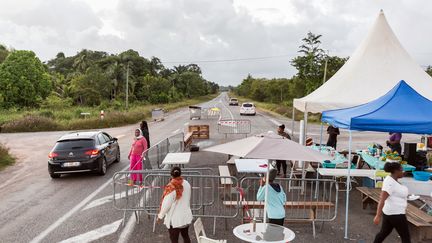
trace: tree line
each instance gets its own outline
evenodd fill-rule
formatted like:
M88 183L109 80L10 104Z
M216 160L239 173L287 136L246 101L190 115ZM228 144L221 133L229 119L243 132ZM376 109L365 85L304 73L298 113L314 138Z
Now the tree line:
M60 103L64 106L79 105L95 106L103 104L121 103L125 98L127 85L129 101L134 102L153 103L151 104L174 102L184 99L217 93L219 88L218 84L204 79L199 66L195 64L181 65L170 68L165 67L159 58L155 57L147 58L140 56L138 52L133 50L128 50L119 54L111 54L101 51L83 50L72 56L67 56L61 52L54 58L45 63L41 62L34 52L23 50L11 50L2 45L0 45L0 100L0 108L7 109L11 108L38 107L52 103Z
M329 56L321 47L321 35L316 35L310 32L302 40L303 44L299 48L299 55L291 60L291 65L297 69L297 74L290 78L275 78L271 79L263 78L255 78L249 75L243 80L241 84L234 89L235 93L258 101L276 103L283 103L287 105L291 105L294 98L302 97L310 93L316 89L336 73L348 59L336 56ZM324 72L327 74L324 81Z
M283 104L291 106L293 99L303 97L312 92L319 87L336 73L345 63L348 59L348 57L329 56L321 47L321 39L322 35L316 35L310 32L302 40L302 45L300 45L298 52L300 54L291 60L291 65L296 68L297 72L292 78L275 78L271 79L263 78L255 78L249 75L243 80L241 84L236 87L222 87L231 89L238 95L250 98L258 101ZM428 74L432 76L432 66L427 66L425 70Z

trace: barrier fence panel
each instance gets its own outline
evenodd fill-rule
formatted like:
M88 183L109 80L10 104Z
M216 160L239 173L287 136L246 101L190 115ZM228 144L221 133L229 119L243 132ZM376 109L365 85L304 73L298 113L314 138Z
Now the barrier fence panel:
M338 185L335 180L323 179L301 179L277 178L274 182L279 184L286 194L287 201L285 205L285 221L298 221L311 222L313 234L315 238L315 222L323 222L332 221L337 217L338 199ZM263 215L263 210L264 202L256 200L258 191L260 187L258 182L263 178L257 177L246 177L240 181L241 195L241 199L238 203L238 206L242 207L242 216L243 220L250 220L254 218L262 221ZM289 190L291 185L300 185L304 185L304 190ZM230 204L235 204L235 202L230 202Z
M113 190L114 188L113 199L114 207L119 210L134 211L143 210L144 206L144 202L143 199L149 198L154 195L145 195L146 191L151 191L155 186L154 182L145 183L145 178L150 174L155 174L155 173L163 175L170 176L170 169L155 169L153 170L127 171L123 171L115 173L113 177ZM212 173L212 170L209 168L193 168L189 169L183 169L182 172L183 175L208 175ZM142 179L142 183L138 182L134 183L131 178L134 174L136 178ZM206 198L207 200L202 203L210 205L215 198ZM158 198L154 200L161 200Z
M251 121L246 119L227 120L223 119L218 122L218 132L222 134L228 135L229 134L243 134L247 135L247 134L251 133Z
M144 157L142 161L142 168L146 170L153 169L160 169L162 166L162 162L165 157L168 153L180 152L184 151L184 133L178 133L163 140L152 146L147 150L143 153ZM136 169L135 167L131 169Z
M215 232L216 223L216 219L223 219L236 218L239 213L239 209L236 207L226 207L223 202L232 200L237 201L239 200L239 194L236 189L237 181L236 177L229 177L206 175L190 175L182 175L190 184L192 189L191 198L191 209L194 217L213 218L214 220L213 232ZM144 180L144 183L146 190L151 190L151 192L145 194L151 196L145 198L143 206L144 206L144 212L149 215L156 216L158 213L164 186L169 182L171 176L164 174L148 174Z

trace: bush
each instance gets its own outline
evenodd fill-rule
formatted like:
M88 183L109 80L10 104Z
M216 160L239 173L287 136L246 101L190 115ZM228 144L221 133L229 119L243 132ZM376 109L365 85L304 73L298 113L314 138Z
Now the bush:
M4 169L7 166L11 165L15 163L15 158L11 155L9 154L9 150L8 148L1 144L0 145L0 170Z
M122 112L118 111L113 111L111 112L107 112L106 111L104 121L99 118L88 118L86 119L74 120L68 123L66 128L70 130L87 129L94 129L99 128L114 127L121 126L127 124L131 124L136 123L144 119L148 116L148 113L137 111Z
M43 110L39 112L38 115L43 117L50 118L54 118L54 113L52 111L48 110Z
M62 109L67 108L72 106L73 102L71 98L62 98L54 94L52 94L46 98L42 105L43 108L56 109Z
M52 131L59 130L61 127L56 122L49 118L36 115L27 115L19 119L4 123L1 128L2 133L3 132L26 132L47 131Z

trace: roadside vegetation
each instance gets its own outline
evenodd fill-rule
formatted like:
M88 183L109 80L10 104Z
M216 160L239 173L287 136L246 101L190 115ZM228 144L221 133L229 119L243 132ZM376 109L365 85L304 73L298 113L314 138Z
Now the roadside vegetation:
M1 144L0 145L0 171L4 169L6 167L15 163L15 159L11 154L10 156L8 148Z
M195 64L179 65L171 68L165 67L157 57L145 58L133 50L128 50L119 54L112 54L99 51L83 50L73 56L67 56L61 52L54 58L43 64L32 51L22 50L12 50L0 45L0 100L0 132L20 132L87 129L119 126L137 122L149 116L152 108L159 107L168 110L203 101L209 99L218 93L219 88L217 84L204 79L199 66ZM99 114L102 109L105 113L105 119L101 120Z
M292 111L293 99L303 97L316 89L335 74L349 58L328 55L321 47L321 35L316 35L310 32L304 37L303 42L298 51L299 55L291 60L291 65L296 68L297 74L290 78L274 78L270 79L264 78L255 78L249 75L245 78L239 86L231 88L233 94L243 98L255 101L258 107L264 110L282 115L287 117L292 118ZM318 122L320 118L319 114L310 114L308 118L309 122ZM303 119L303 113L296 110L296 120Z
M39 109L12 111L0 114L1 132L5 133L18 132L52 131L61 130L71 130L92 129L114 127L136 123L142 120L151 118L151 110L155 108L163 108L165 112L182 107L203 102L215 98L218 94L213 94L190 99L186 99L182 101L171 103L154 105L150 104L134 104L127 110L123 108L107 107L74 107L54 109ZM104 119L100 120L100 110L104 109ZM82 113L89 113L89 115L83 116Z

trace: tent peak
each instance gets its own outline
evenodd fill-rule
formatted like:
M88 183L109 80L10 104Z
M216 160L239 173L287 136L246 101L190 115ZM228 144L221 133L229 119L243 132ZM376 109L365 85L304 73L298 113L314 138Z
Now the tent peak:
M294 107L303 112L319 113L324 111L351 107L367 103L382 96L395 86L401 80L405 80L412 88L425 97L432 100L432 79L411 57L403 47L390 26L383 11L380 11L366 36L348 60L333 76L317 89L303 98L298 99L294 99ZM347 92L339 92L343 88Z

